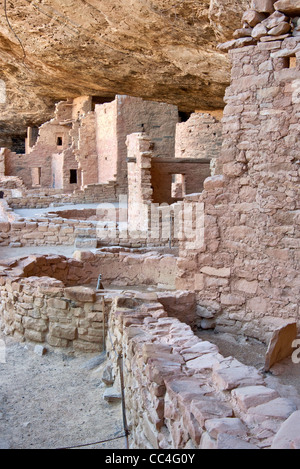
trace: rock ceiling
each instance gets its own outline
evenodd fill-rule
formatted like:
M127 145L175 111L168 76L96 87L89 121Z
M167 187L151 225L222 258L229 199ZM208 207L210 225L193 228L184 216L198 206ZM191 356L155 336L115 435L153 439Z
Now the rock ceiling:
M47 0L1 0L0 31L0 79L6 83L7 95L6 104L0 104L0 134L17 134L23 131L27 125L39 125L52 115L54 103L60 100L85 94L103 97L112 97L116 94L126 94L175 104L185 111L216 109L222 108L224 92L229 80L230 65L227 55L215 49L218 43L231 39L233 31L241 25L240 18L251 2L246 0Z

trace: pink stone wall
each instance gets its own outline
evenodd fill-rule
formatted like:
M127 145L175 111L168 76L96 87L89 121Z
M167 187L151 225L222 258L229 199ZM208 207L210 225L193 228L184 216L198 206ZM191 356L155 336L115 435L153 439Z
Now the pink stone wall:
M219 157L222 145L222 123L208 113L193 113L189 119L186 122L178 123L176 128L175 158L208 158L210 159Z
M289 38L282 41L272 41L231 51L233 65L231 86L227 90L223 126L223 147L219 165L224 174L207 179L204 184L204 191L199 201L205 203L205 244L201 251L188 250L183 243L181 253L183 261L180 269L187 274L178 280L178 287L198 290L198 301L204 316L214 318L219 330L227 330L263 339L279 324L288 321L299 321L299 294L300 226L299 211L300 207L299 140L299 104L296 91L300 69L298 57L296 68L287 68L287 61L273 54L285 49L295 49L298 38ZM194 263L191 270L191 258Z
M75 142L75 154L81 173L81 187L91 184L98 184L98 158L97 151L96 128L96 116L94 112L90 112L84 116L78 124L76 129L73 133L78 140Z
M96 120L96 141L98 161L98 183L106 183L116 179L117 173L118 150L117 135L117 101L113 101L113 102L95 106Z
M134 97L118 95L115 101L102 105L97 105L95 110L97 118L97 149L99 160L99 182L106 182L117 179L120 193L127 193L127 152L126 141L127 135L138 132L145 132L150 137L153 144L153 156L173 157L175 149L175 131L178 120L178 110L176 106L153 102Z

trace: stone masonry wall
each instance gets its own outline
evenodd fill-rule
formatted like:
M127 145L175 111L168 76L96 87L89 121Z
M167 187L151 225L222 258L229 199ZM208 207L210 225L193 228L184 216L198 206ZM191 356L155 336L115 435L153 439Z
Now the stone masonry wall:
M175 150L175 158L204 158L209 159L216 158L221 154L222 140L222 123L208 113L193 113L189 119L186 122L178 123L176 127Z
M162 256L150 254L138 255L124 249L119 252L101 252L97 253L77 251L73 259L55 255L41 256L31 256L17 260L0 261L0 326L5 333L14 336L18 339L47 344L51 346L88 352L97 352L103 349L103 323L105 311L109 310L112 297L119 294L118 290L108 291L111 284L122 287L132 285L159 285L166 288L174 288L175 278L174 270L177 261L171 256ZM169 311L174 311L178 315L184 315L192 324L195 317L195 297L189 292L174 293L161 290L160 295L161 301ZM96 291L98 278L100 273L106 290Z
M119 368L117 358L122 357L126 414L129 430L130 449L268 449L274 447L290 447L298 441L297 427L292 426L299 413L299 402L285 396L267 384L263 375L254 368L244 365L233 357L224 358L219 352L217 346L196 337L189 326L174 317L169 317L155 296L149 297L147 303L134 308L132 298L124 296L114 299L110 310L108 326L110 332L107 337L106 347L112 370L111 374L115 381L114 388L118 390ZM280 433L282 427L288 429L289 438L284 439Z
M17 281L9 280L5 283L1 282L0 290L1 294L1 325L6 334L12 334L20 340L26 340L36 343L48 344L53 347L68 348L86 353L91 352L101 352L103 347L103 313L104 309L102 297L97 297L92 289L73 287L64 288L62 282L47 278L32 277Z
M91 184L98 184L98 159L96 143L96 116L95 112L90 112L81 118L80 123L73 124L73 129L77 126L76 130L71 131L71 136L74 136L74 143L76 159L78 162L81 173L81 187Z
M97 117L96 121L97 133L97 145L99 161L99 182L106 182L113 179L117 179L120 194L127 194L128 185L127 182L127 150L126 141L127 135L138 132L146 132L150 137L153 144L153 152L154 156L167 156L171 157L174 155L175 137L175 130L178 119L178 110L176 106L160 103L148 101L138 98L127 96L117 95L115 101L102 105L96 105L95 111Z
M187 251L183 243L181 251L181 268L185 275L177 284L179 288L195 289L198 293L198 301L204 317L213 318L218 329L252 336L265 340L278 324L299 320L299 306L300 214L299 134L299 101L297 93L300 73L299 52L294 52L299 42L299 37L291 37L279 40L270 40L246 47L231 50L232 68L231 86L227 89L223 125L223 145L220 166L223 174L208 178L204 184L204 191L198 200L205 204L205 235L203 248L199 251ZM297 61L294 68L289 68L286 55L297 55Z

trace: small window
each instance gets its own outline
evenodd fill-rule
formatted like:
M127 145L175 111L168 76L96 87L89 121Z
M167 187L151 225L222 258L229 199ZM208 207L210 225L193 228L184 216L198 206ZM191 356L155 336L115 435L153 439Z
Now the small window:
M70 169L70 184L77 184L77 170L72 169L71 171Z
M63 139L60 135L58 138L57 136L57 146L62 146L63 144Z

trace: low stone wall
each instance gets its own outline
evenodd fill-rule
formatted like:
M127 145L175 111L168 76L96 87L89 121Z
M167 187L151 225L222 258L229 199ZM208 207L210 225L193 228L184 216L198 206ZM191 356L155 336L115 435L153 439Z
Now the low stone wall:
M161 255L155 251L142 253L137 250L116 247L108 250L98 250L94 253L90 251L75 251L74 258L84 264L84 278L88 278L96 280L101 273L102 279L105 288L112 285L117 286L154 286L158 288L175 289L176 269L176 258L172 255Z
M3 190L5 199L9 205L11 207L15 209L28 208L47 208L52 204L56 205L73 204L97 203L106 202L116 202L118 199L118 189L116 184L113 180L105 184L92 184L88 185L82 190L71 191L55 189L35 189L29 190L24 186L19 178L13 177L2 178L0 182L0 189Z
M75 259L69 259L63 256L30 256L16 260L0 261L0 325L6 334L12 335L21 340L27 340L56 347L92 352L102 351L103 345L103 320L110 307L111 298L120 294L118 290L96 291L99 272L107 289L114 280L117 285L123 286L136 284L145 285L157 284L164 279L171 287L174 280L174 272L175 258L160 256L136 256L130 252L112 253L101 252L97 254L80 252L76 252ZM195 316L195 296L191 293L173 293L160 291L161 301L171 312L178 307L178 315L186 314L192 324ZM143 300L142 293L139 301Z
M10 246L14 247L25 246L62 245L70 245L74 244L76 236L76 226L81 222L75 222L77 221L67 223L62 219L42 219L38 220L26 220L22 221L18 220L10 223L8 222L0 222L0 246Z
M277 390L267 386L264 376L254 368L244 365L232 357L224 358L215 345L201 340L194 335L190 327L177 319L168 317L157 300L152 299L152 303L133 309L131 304L124 299L114 300L109 317L109 333L107 341L108 358L112 361L107 369L112 369L111 376L118 380L117 358L122 357L124 378L126 410L130 436L130 448L137 449L264 449L283 447L299 447L297 429L293 423L299 414L297 402L279 394ZM288 431L289 438L282 438L282 424Z
M104 305L103 298L96 295L94 291L85 287L71 287L65 288L62 282L46 277L31 277L15 281L10 279L5 282L1 281L0 291L1 295L1 326L6 334L13 335L18 339L39 343L47 344L53 347L66 348L71 348L76 351L87 352L100 352L103 348L103 335Z

